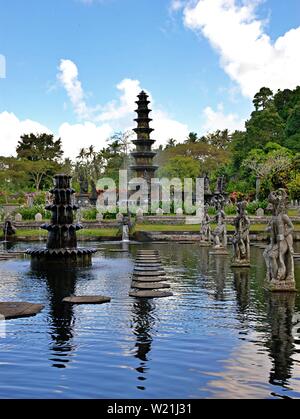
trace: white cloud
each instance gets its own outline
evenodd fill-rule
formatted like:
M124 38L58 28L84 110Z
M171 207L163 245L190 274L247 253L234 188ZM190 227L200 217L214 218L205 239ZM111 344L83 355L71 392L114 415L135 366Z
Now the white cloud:
M242 130L245 128L245 119L241 119L238 115L233 113L225 114L223 105L219 104L216 111L210 107L206 107L203 112L204 122L202 126L205 134L209 132L213 132L217 130L223 130L228 129L229 131Z
M173 138L180 142L182 142L187 138L190 131L187 125L177 121L173 119L165 112L161 110L154 111L152 116L153 120L151 127L154 128L153 138L157 141L155 146L164 145L167 143L168 139Z
M86 105L84 92L81 83L78 79L78 69L76 65L70 60L62 59L60 63L59 70L57 77L65 89L67 93L74 108L75 113L81 118L89 118L90 114L90 111Z
M137 96L142 89L140 81L127 78L123 79L116 87L119 93L119 99L111 101L104 105L99 105L93 109L89 108L84 99L85 95L80 81L78 77L78 68L71 60L62 60L58 77L66 91L72 103L75 112L84 122L84 126L90 126L86 121L95 124L93 125L98 131L101 127L96 125L100 123L110 127L114 131L126 131L135 127L133 120L136 116L135 112ZM153 111L152 115L153 121L152 126L155 130L154 137L157 141L157 145L164 144L172 137L183 141L188 135L189 131L187 125L173 119L164 111L155 105L155 101L150 92L144 89L149 94L149 98ZM84 113L78 112L78 108L86 110ZM104 128L103 132L108 131ZM86 118L83 117L85 113Z
M91 145L95 146L97 150L99 150L107 146L106 140L113 134L113 130L110 125L106 124L99 126L91 122L85 122L81 124L75 124L63 123L60 127L58 132L58 136L62 139L63 143L63 147L66 157L76 158L78 156L80 148L87 148Z
M172 0L170 5L170 9L171 11L176 12L183 8L186 4L185 0Z
M184 11L184 22L187 27L200 33L208 39L213 48L217 50L220 56L221 66L231 79L238 83L244 96L251 97L263 86L267 86L274 90L288 88L294 88L300 84L300 56L299 52L300 38L300 27L290 30L273 42L265 31L264 22L255 16L256 8L263 0L244 1L240 7L235 0L199 0L192 2L186 0Z
M35 121L29 119L23 120L19 120L15 114L6 112L2 112L0 115L0 155L4 156L8 156L15 155L15 150L21 135L26 134L35 133L35 134L43 132L51 134L52 132L48 128L41 124Z
M66 91L74 111L80 122L73 124L64 121L57 130L56 137L61 137L65 156L75 158L78 154L80 149L94 145L98 151L107 145L106 140L116 131L126 131L136 127L134 122L137 96L142 89L139 81L126 78L119 83L116 87L119 94L119 98L104 105L90 108L85 100L86 96L80 80L77 65L70 60L61 60L57 77ZM22 133L51 133L51 130L37 122L30 120L21 121L13 114L4 111L0 116L0 155L14 155L16 146ZM187 136L189 131L187 126L173 119L164 111L158 107L154 106L155 103L150 93L151 106L154 110L152 115L153 121L152 126L155 130L153 138L157 140L157 145L164 144L172 137L183 141Z
M134 112L136 106L135 101L137 100L137 96L142 89L138 80L124 79L116 86L121 93L119 101L114 101L110 102L103 107L102 112L98 115L97 119L100 121L106 121L119 120L127 117Z

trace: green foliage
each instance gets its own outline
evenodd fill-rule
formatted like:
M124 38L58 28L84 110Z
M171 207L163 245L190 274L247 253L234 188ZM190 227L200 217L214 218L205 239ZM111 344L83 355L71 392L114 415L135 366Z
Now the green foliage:
M268 204L267 200L262 200L264 201L259 201L251 202L248 204L246 209L249 214L251 215L255 215L257 210L260 208L265 209L267 208Z
M297 173L294 179L289 182L287 186L290 194L290 198L300 200L300 173Z
M265 110L267 107L271 102L273 98L273 91L268 88L264 87L260 89L260 90L254 97L253 103L255 107L256 111L263 110Z
M297 134L299 135L300 133L300 104L296 106L295 107L295 108L291 110L290 114L287 120L286 127L286 134L288 137L293 136Z
M300 153L300 133L298 133L287 138L284 143L284 146L289 149L293 152L298 153Z
M83 211L82 214L83 219L85 220L92 221L96 220L97 213L97 209L95 208L91 208L93 209L88 209Z
M284 122L276 110L274 106L270 106L265 109L261 111L253 112L250 120L246 122L246 145L248 150L255 148L261 148L265 146L268 142L276 142L280 144L284 141L285 137L285 127Z
M226 205L224 209L226 214L229 215L235 215L237 212L236 205L232 204L228 204L230 205Z
M51 213L50 212L45 210L44 205L34 205L34 206L30 208L26 207L20 208L16 211L21 214L23 218L23 220L33 220L35 219L35 215L38 213L42 214L44 220L45 219L50 219L51 215Z
M46 192L40 191L42 192L37 193L34 197L34 198L33 202L34 206L45 206L46 198Z
M17 147L17 157L20 159L26 159L32 161L46 160L49 161L56 161L61 158L63 153L62 148L62 143L60 138L56 142L53 135L44 133L38 134L22 135Z
M175 157L170 159L168 163L163 167L160 168L159 173L159 177L176 178L182 179L187 178L197 178L200 174L200 166L198 162L194 158L190 157L184 157L178 156L180 157Z

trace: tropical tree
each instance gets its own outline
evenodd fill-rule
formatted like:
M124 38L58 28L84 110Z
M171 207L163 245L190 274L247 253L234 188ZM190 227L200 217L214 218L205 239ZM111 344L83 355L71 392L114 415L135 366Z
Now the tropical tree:
M40 134L35 134L31 133L22 135L20 140L16 149L18 159L26 159L32 161L37 161L41 160L48 161L59 161L63 155L62 144L61 138L55 141L53 135L44 133Z

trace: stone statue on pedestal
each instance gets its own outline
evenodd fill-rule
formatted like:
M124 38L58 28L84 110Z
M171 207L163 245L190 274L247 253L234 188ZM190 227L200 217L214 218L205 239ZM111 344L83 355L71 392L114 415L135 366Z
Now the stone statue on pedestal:
M226 184L225 178L224 176L220 176L219 178L218 176L217 182L216 189L215 193L218 194L223 194L225 192Z
M210 246L211 244L211 229L210 222L211 224L211 219L208 213L209 206L207 205L205 205L204 210L204 215L203 220L201 225L200 236L200 245L203 246Z
M212 254L228 254L226 249L227 245L227 236L226 217L224 209L225 199L221 194L213 198L213 201L215 205L217 212L215 219L217 226L212 234L214 243L214 248Z
M267 267L267 287L272 291L296 291L295 285L294 264L293 234L294 228L292 223L286 212L286 207L288 195L284 189L278 189L277 191L271 192L268 199L270 208L272 209L272 217L269 223L268 230L270 233L270 245L265 249L264 256Z
M234 254L231 267L245 267L250 266L250 237L249 239L250 221L247 215L246 211L247 201L237 203L237 209L238 215L234 221L235 231L232 242L233 246Z
M211 195L210 180L208 175L206 172L204 179L204 191L205 195Z
M80 194L87 194L88 192L88 186L89 188L88 180L81 174L79 178L80 190Z

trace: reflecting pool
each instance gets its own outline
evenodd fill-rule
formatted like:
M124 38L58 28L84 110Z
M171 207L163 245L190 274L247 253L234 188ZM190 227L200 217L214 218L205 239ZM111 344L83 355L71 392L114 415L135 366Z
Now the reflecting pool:
M92 267L65 271L57 270L41 272L31 271L29 258L0 262L0 301L28 301L45 304L45 309L35 317L6 321L6 338L0 338L0 398L7 398L257 398L300 398L300 294L270 294L263 289L265 269L261 248L252 247L252 269L230 269L230 256L209 256L209 250L192 244L169 243L165 244L126 244L129 253L110 253L109 249L123 246L111 243L91 243L99 248ZM167 282L171 284L174 297L153 300L133 299L128 296L135 253L143 249L159 249L167 275ZM70 306L60 301L71 294L98 294L112 296L112 303L99 306ZM296 261L297 288L300 292L300 261ZM19 243L14 249L26 249L28 245Z

